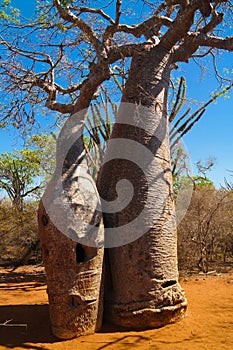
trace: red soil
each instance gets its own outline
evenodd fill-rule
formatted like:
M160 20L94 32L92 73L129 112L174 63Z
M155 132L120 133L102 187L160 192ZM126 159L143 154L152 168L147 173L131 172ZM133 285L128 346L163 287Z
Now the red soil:
M0 326L0 349L30 349L40 350L44 349L69 350L121 350L125 349L158 350L217 350L233 349L233 274L222 274L218 276L200 276L181 279L181 283L185 290L189 304L187 317L181 322L158 329L141 332L122 332L110 325L105 325L99 333L89 336L82 337L67 341L60 341L51 334L49 320L46 287L42 268L22 267L13 272L5 269L0 269L0 324L10 320L11 326Z

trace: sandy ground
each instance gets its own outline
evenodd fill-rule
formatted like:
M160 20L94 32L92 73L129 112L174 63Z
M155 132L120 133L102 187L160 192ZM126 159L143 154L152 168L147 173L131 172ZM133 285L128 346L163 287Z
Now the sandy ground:
M185 290L189 304L187 318L178 323L158 329L141 332L121 332L112 326L106 324L99 333L89 336L82 337L68 341L60 341L51 335L50 329L46 289L42 268L37 269L36 273L26 268L19 268L13 272L8 270L0 269L0 324L10 321L8 326L0 325L0 349L31 349L40 350L45 349L68 350L105 350L140 349L163 350L167 349L174 350L198 350L202 349L209 350L233 349L233 274L224 274L217 276L200 276L181 279L181 283Z

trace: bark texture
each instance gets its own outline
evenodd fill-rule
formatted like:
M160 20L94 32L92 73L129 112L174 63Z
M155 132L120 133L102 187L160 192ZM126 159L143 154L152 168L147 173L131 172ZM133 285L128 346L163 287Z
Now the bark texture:
M98 241L103 235L102 217L96 209L98 196L95 185L88 175L84 158L83 142L81 137L72 144L67 154L65 148L68 139L72 135L71 128L67 128L60 137L57 147L57 168L53 177L46 189L43 199L40 203L38 213L39 230L43 259L46 272L51 324L53 334L59 338L66 339L93 333L100 328L102 322L103 306L102 279L103 248L99 248ZM60 180L62 184L62 192L56 191ZM63 169L60 175L58 169ZM68 205L64 204L67 199ZM76 222L71 218L76 218ZM76 124L74 119L74 127Z
M48 217L41 202L39 208L39 227L43 261L45 266L47 282L47 290L49 302L50 318L52 331L55 336L61 339L69 339L80 336L93 333L101 327L102 321L103 306L101 288L102 268L103 250L85 246L75 242L67 237L57 229Z
M133 233L126 227L128 222L135 219L142 211L146 207L144 219L149 225L147 232L131 243L106 250L105 309L105 317L115 324L132 329L142 329L159 327L178 320L185 316L187 302L183 291L178 282L176 228L170 162L168 125L167 116L167 96L171 67L170 53L164 48L160 46L153 48L149 47L133 57L129 75L123 96L121 101L147 107L147 112L139 115L142 120L138 121L138 116L134 109L127 109L127 116L123 107L120 111L111 138L133 140L143 145L153 153L158 162L147 163L142 172L135 164L126 160L117 159L105 163L99 176L98 187L101 196L104 200L113 201L116 197L116 183L121 179L127 179L134 185L134 195L131 203L125 209L112 214L104 213L104 224L105 228L117 226L123 230L125 235L133 237ZM107 152L107 157L113 150L110 143ZM148 200L150 190L153 200ZM123 123L128 119L130 126ZM160 201L163 196L164 200Z

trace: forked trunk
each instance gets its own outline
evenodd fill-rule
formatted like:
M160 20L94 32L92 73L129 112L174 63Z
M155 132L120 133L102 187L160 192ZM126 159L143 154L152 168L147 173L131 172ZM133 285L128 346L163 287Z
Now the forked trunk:
M170 54L163 48L158 46L153 48L149 48L133 57L129 75L123 95L120 109L107 150L106 161L101 170L98 183L98 187L101 197L111 205L120 194L126 205L124 209L119 207L114 213L106 206L104 215L105 237L105 244L110 248L106 250L105 309L105 317L115 324L132 329L144 329L154 327L159 327L178 320L184 316L187 303L184 293L178 282L176 227L170 162L169 138L167 112L167 95L171 69ZM130 191L125 182L120 185L121 179L128 179L133 186L132 200L129 204L123 195L130 197ZM119 149L116 151L117 144Z
M94 183L88 175L83 149L82 132L75 135L75 130L83 125L83 120L72 119L71 117L59 138L60 142L57 146L57 167L55 173L46 190L39 207L38 216L42 255L46 273L51 324L54 335L62 339L68 339L78 336L93 333L101 327L103 306L102 298L103 294L101 289L103 252L103 248L99 248L98 240L103 234L103 227L101 217L96 210L98 195Z

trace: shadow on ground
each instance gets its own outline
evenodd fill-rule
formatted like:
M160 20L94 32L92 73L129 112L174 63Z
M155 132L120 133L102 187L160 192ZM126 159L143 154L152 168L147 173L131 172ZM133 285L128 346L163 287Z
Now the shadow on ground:
M49 311L48 304L43 304L39 305L14 305L0 306L0 345L4 346L9 349L13 349L17 347L24 349L38 350L47 349L46 344L59 343L63 342L52 335L49 320ZM142 342L149 341L149 338L139 334L137 335L129 335L127 334L110 341L107 344L104 342L98 346L95 342L98 350L122 348L127 349L137 348L137 346L142 344ZM107 324L103 326L99 333L115 333L123 330L115 326ZM91 341L85 337L82 341L80 338L80 343L91 345ZM3 324L7 322L5 326Z
M32 348L32 345L28 346L26 343L52 343L60 341L53 336L50 330L49 317L49 310L47 304L42 304L40 305L14 305L0 306L0 323L2 324L9 320L8 326L1 326L0 329L0 345L6 346L7 348L12 349L16 347L21 347L27 349L45 349L45 347L36 346ZM14 324L16 326L9 326L10 324Z

